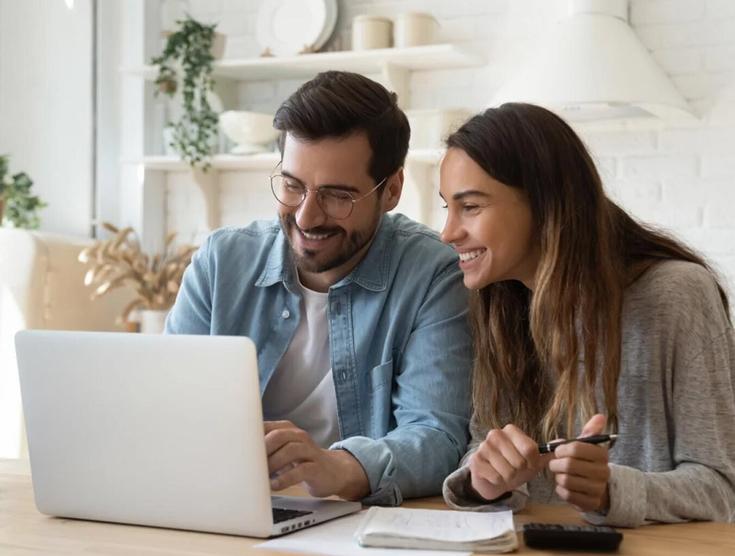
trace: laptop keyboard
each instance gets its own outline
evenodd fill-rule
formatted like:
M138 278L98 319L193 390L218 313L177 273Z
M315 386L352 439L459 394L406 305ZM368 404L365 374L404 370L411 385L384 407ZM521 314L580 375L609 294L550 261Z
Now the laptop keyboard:
M273 520L274 523L278 523L295 518L311 514L314 512L310 511L301 511L288 509L278 508L272 508Z

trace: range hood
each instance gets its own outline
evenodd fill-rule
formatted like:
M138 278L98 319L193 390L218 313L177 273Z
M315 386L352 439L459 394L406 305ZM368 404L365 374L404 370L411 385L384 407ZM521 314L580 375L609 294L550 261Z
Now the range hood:
M722 126L731 126L735 121L735 81L724 88L724 89L717 99L708 116L708 120L711 125Z
M497 106L505 102L528 102L545 106L571 121L592 121L637 118L657 118L669 120L694 120L694 115L687 102L656 63L628 24L628 0L568 0L569 16L557 23L539 49L499 91L489 106Z

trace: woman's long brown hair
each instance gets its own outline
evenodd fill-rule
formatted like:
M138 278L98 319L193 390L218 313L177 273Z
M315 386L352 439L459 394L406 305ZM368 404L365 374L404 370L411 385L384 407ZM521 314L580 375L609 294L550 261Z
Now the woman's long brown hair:
M595 165L581 140L565 122L550 111L534 105L510 103L474 116L447 139L447 147L462 149L495 180L526 192L541 253L533 292L516 280L493 283L471 294L471 316L476 348L473 372L473 398L476 422L495 429L512 422L531 436L543 440L574 435L577 418L584 422L604 406L610 430L617 431L617 389L621 364L621 315L624 289L656 261L666 259L684 260L710 268L700 256L668 235L638 223L606 197ZM718 285L725 310L729 311L725 291ZM597 399L596 386L600 382L604 399Z

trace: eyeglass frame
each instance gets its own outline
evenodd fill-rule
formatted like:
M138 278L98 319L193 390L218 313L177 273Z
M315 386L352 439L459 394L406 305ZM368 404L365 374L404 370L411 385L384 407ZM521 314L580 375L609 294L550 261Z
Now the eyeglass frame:
M309 188L299 180L290 176L285 175L281 173L272 173L269 177L272 194L281 205L289 208L296 209L303 205L309 193L316 193L317 197L317 203L321 210L328 216L337 220L343 220L349 218L353 212L355 204L371 195L386 182L389 176L387 176L368 192L358 198L354 198L351 192L344 190L340 190L346 195L350 197L351 204L348 214L339 218L327 213L322 204L320 193L325 189L330 189L330 186L321 186L315 189ZM303 188L302 198L298 204L294 205L290 205L283 202L278 196L275 191L274 182L274 178L284 178L293 179L299 182ZM333 190L338 188L331 187Z

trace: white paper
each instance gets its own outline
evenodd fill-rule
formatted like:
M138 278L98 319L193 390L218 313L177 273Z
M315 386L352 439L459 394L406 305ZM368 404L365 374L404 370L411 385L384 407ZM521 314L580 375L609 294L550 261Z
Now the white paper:
M255 545L260 548L316 554L326 556L470 556L469 552L394 549L374 548L362 548L354 538L354 534L366 513L366 509L361 512L314 526Z
M508 531L514 531L512 511L492 512L469 512L445 510L412 509L404 508L374 508L373 514L362 532L364 536L375 535L386 537L402 537L439 541L468 543L483 541L504 535Z

